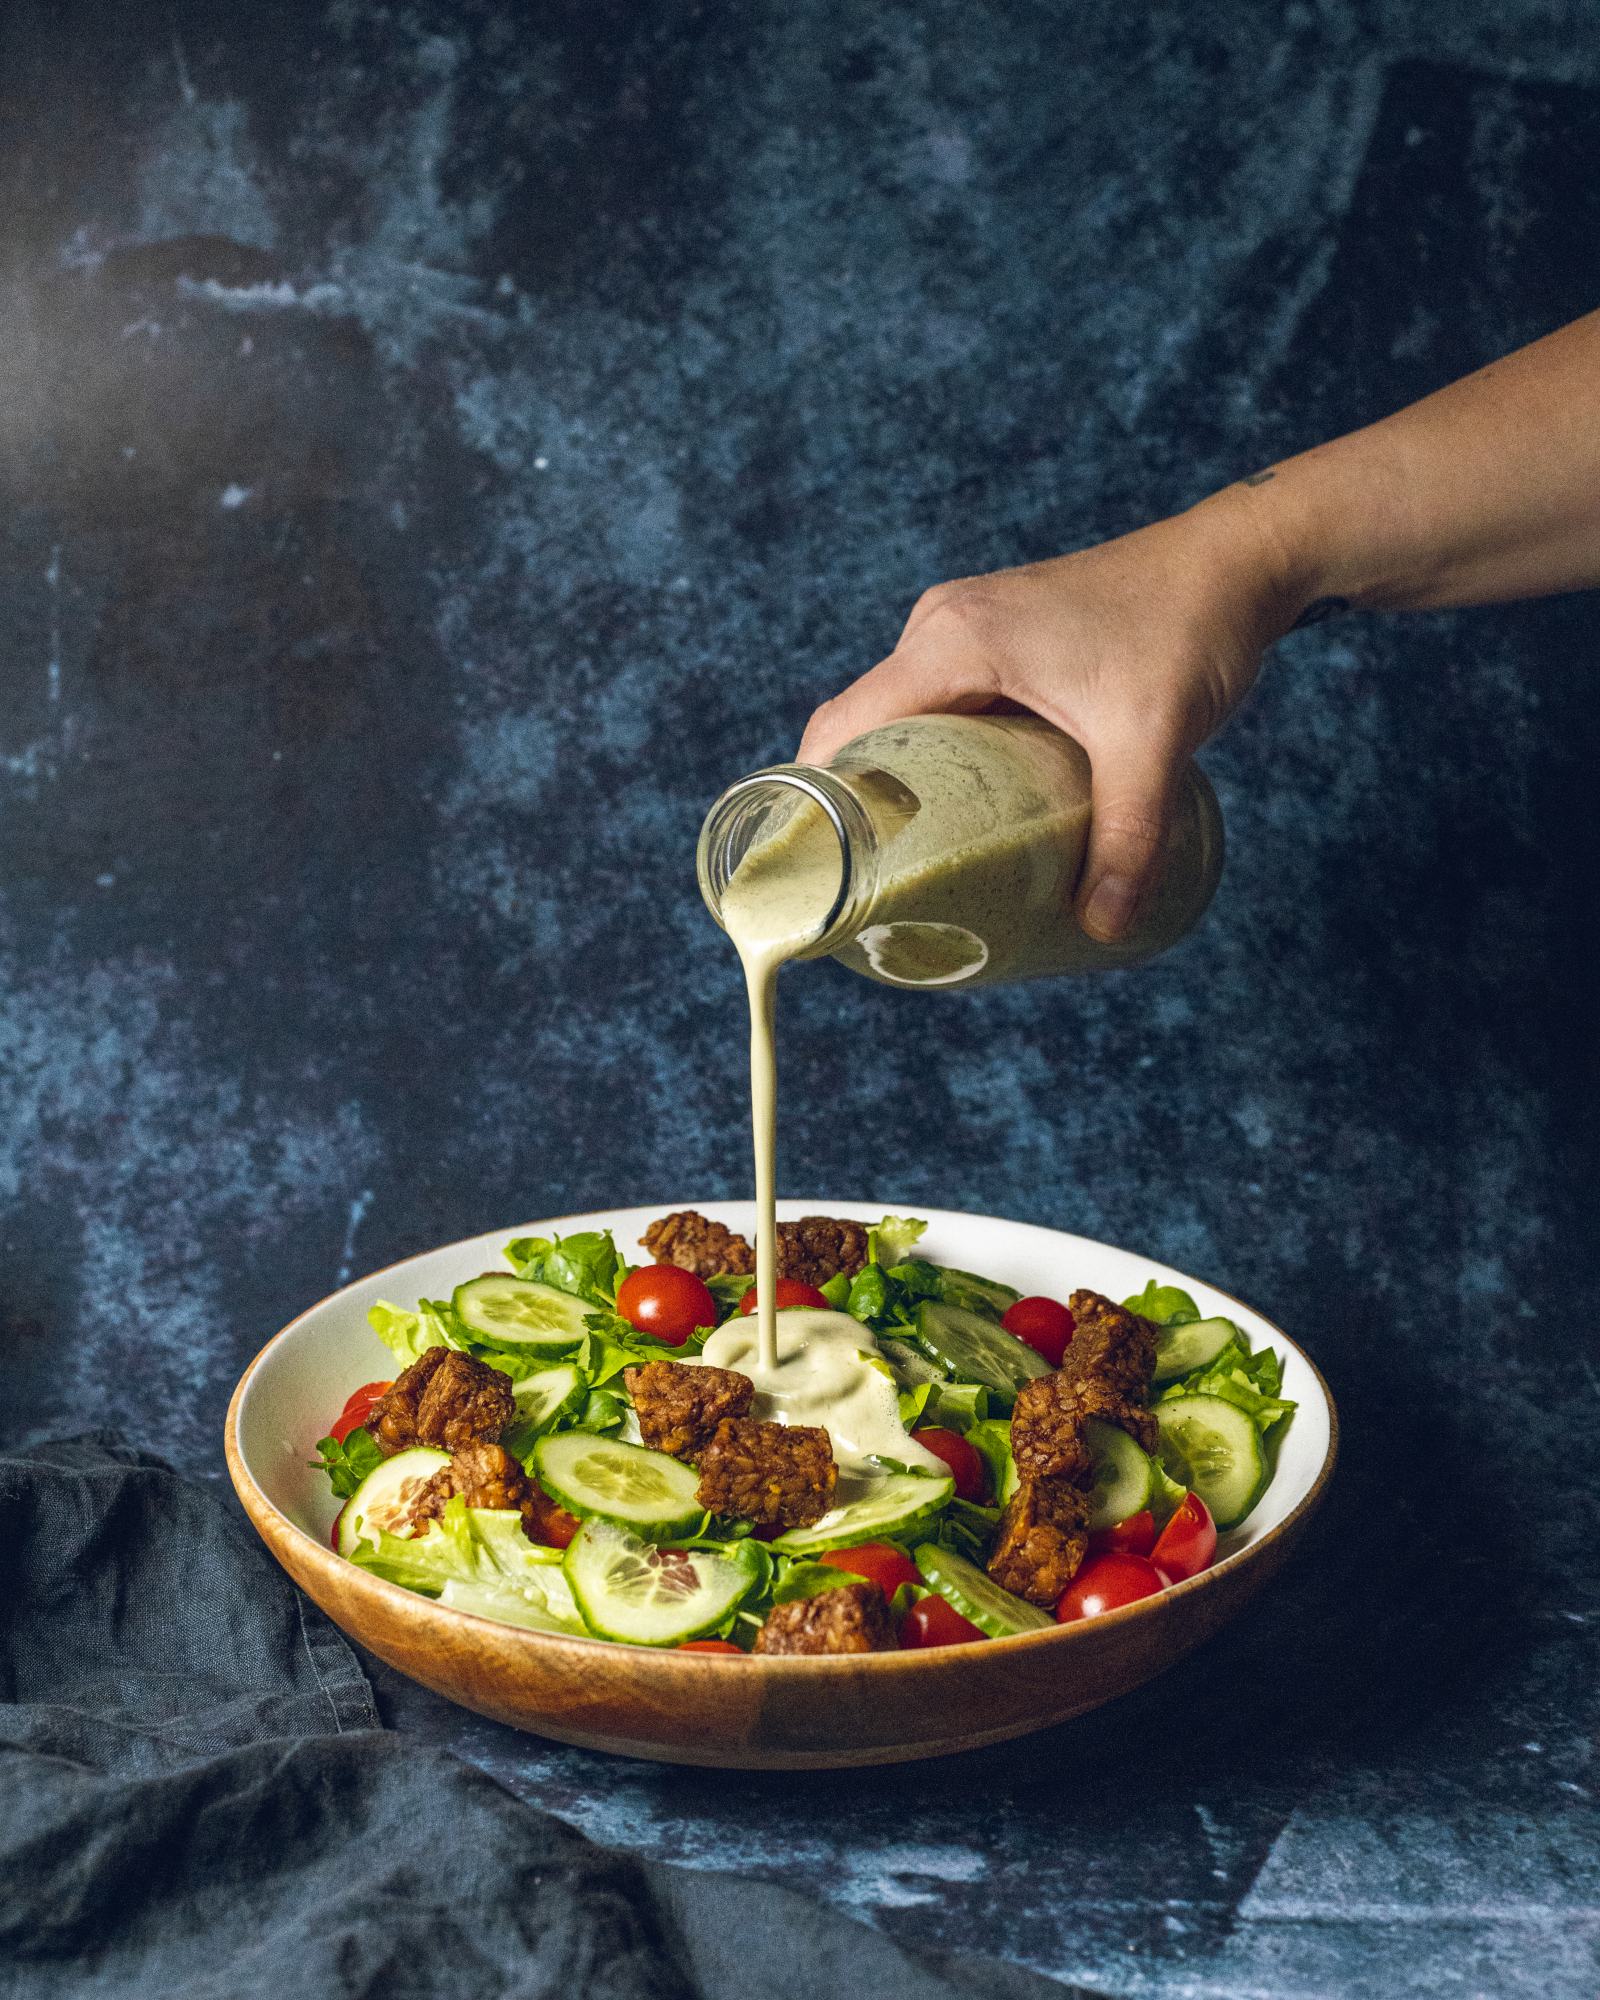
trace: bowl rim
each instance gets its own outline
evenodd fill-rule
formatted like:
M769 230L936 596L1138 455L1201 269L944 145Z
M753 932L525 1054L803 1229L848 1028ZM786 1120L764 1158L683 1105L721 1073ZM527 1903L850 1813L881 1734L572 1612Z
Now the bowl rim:
M1309 1487L1288 1514L1249 1546L1235 1551L1197 1575L1168 1585L1160 1593L1090 1618L986 1640L982 1647L953 1646L838 1655L740 1654L740 1659L760 1659L762 1671L779 1677L853 1670L883 1674L911 1671L934 1660L948 1667L962 1657L987 1662L1052 1645L1061 1647L1141 1617L1168 1615L1176 1598L1193 1598L1299 1531L1324 1496L1339 1456L1340 1428L1337 1406L1325 1377L1305 1349L1259 1309L1209 1281L1183 1273L1153 1257L1146 1260L1226 1300L1270 1328L1309 1368L1326 1407L1329 1431L1327 1451ZM306 1320L348 1293L421 1258L465 1249L498 1230L481 1232L413 1253L352 1279L301 1311L265 1342L245 1367L230 1397L224 1424L224 1453L233 1487L253 1526L273 1545L260 1517L271 1519L275 1532L298 1538L317 1573L381 1602L403 1605L408 1617L451 1621L439 1630L458 1630L461 1619L494 1632L502 1645L538 1648L535 1657L552 1658L548 1648L573 1649L579 1663L601 1647L614 1654L618 1643L598 1636L541 1632L442 1604L352 1564L286 1514L259 1484L245 1459L238 1438L239 1414L253 1379L268 1355ZM641 1660L674 1661L666 1671L692 1675L708 1663L734 1655L683 1654L679 1648L635 1645L626 1650ZM1028 1227L1064 1237L1072 1232L973 1211L928 1209L928 1213L966 1221ZM621 1212L611 1208L516 1225L505 1234L526 1233L528 1228L591 1223ZM791 1198L779 1203L817 1213L866 1204L844 1199L797 1202ZM671 1203L675 1209L727 1206L727 1197ZM1078 1239L1126 1255L1140 1255L1090 1237Z

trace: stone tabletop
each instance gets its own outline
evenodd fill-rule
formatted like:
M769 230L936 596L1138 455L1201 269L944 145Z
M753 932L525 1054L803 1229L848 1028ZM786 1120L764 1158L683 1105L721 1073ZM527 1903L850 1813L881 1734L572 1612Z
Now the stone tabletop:
M884 652L928 583L1089 543L1390 408L1595 305L1600 258L1600 7L1403 4L1082 7L1002 0L922 5L288 4L63 5L6 12L0 698L0 1292L8 1437L107 1423L215 1478L228 1390L264 1336L345 1277L503 1221L749 1189L739 994L692 881L698 819L730 777L791 752L811 705ZM1280 1586L1200 1655L1121 1706L982 1757L874 1773L740 1778L631 1764L513 1736L377 1672L394 1723L459 1750L601 1839L672 1860L778 1876L904 1935L990 1948L1098 1994L1136 1996L1593 1995L1600 1966L1600 1830L1595 1811L1594 1320L1596 603L1575 597L1534 607L1317 626L1281 646L1250 706L1204 757L1229 823L1230 865L1212 915L1184 947L1137 974L948 997L895 994L825 964L790 974L782 1000L783 1191L1001 1212L1136 1246L1250 1299L1309 1347L1341 1402L1346 1454L1327 1506Z

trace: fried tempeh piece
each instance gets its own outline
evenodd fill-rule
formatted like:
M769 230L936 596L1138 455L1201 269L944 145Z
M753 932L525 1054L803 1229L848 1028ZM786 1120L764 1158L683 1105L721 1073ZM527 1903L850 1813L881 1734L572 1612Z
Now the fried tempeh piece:
M755 1268L755 1253L746 1238L695 1211L681 1211L663 1217L649 1225L640 1241L656 1262L674 1264L706 1279L718 1275L751 1275ZM840 1272L852 1278L867 1262L868 1234L865 1226L850 1219L815 1216L778 1224L778 1273L819 1287Z
M832 1588L812 1597L792 1601L773 1607L756 1638L753 1651L763 1654L852 1654L895 1649L897 1643L887 1601L878 1586L865 1581Z
M695 1461L723 1419L747 1416L755 1393L752 1380L736 1371L705 1365L689 1365L667 1361L654 1361L624 1369L624 1380L636 1411L644 1444L683 1460Z
M766 1526L797 1527L811 1525L829 1510L838 1479L829 1433L822 1426L784 1425L747 1418L724 1418L699 1458L698 1502L709 1511Z
M455 1350L430 1346L398 1377L372 1411L367 1426L385 1457L419 1444L453 1451L470 1443L497 1440L514 1415L512 1382L504 1373Z
M987 1565L989 1575L1003 1587L1033 1603L1052 1607L1076 1574L1086 1551L1090 1496L1087 1489L1061 1477L1025 1478L1002 1514L996 1543Z

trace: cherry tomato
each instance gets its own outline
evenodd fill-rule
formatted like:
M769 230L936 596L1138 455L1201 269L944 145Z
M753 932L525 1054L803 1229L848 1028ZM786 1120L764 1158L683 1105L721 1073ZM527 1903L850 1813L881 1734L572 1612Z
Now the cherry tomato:
M1057 1622L1071 1622L1120 1608L1161 1592L1168 1580L1152 1561L1133 1553L1113 1552L1089 1558L1057 1602Z
M776 1310L780 1311L798 1308L829 1310L828 1301L822 1292L815 1287L797 1279L780 1277L776 1284ZM757 1289L753 1284L744 1294L739 1303L739 1314L750 1315L757 1310Z
M676 1649L704 1654L742 1655L742 1649L731 1641L712 1639L705 1639L681 1643Z
M922 1579L914 1563L900 1550L886 1543L873 1542L827 1551L818 1557L819 1561L878 1585L886 1598L892 1598L896 1589L903 1583L920 1584Z
M1059 1367L1075 1332L1075 1318L1066 1306L1051 1298L1035 1295L1020 1299L1011 1305L1002 1317L1001 1324L1008 1331L1034 1349L1054 1366Z
M330 1546L337 1552L339 1551L339 1534L343 1516L348 1506L348 1501L345 1506L341 1508L332 1525L329 1537Z
M986 1495L987 1483L985 1462L976 1448L956 1432L940 1427L930 1427L912 1431L913 1439L945 1463L954 1477L956 1498L981 1503Z
M342 1444L352 1430L365 1424L374 1407L393 1384L385 1380L362 1385L349 1397L340 1416L331 1427L331 1435Z
M1216 1527L1208 1509L1197 1493L1191 1491L1173 1513L1151 1550L1151 1560L1173 1580L1183 1580L1198 1574L1209 1566L1214 1558L1218 1540Z
M986 1635L938 1594L932 1594L918 1601L909 1608L901 1622L900 1637L902 1646L913 1649L963 1644L983 1639Z
M1113 1552L1129 1553L1149 1557L1157 1541L1153 1516L1149 1509L1144 1509L1111 1527L1090 1533L1087 1549L1091 1556Z
M637 1329L651 1334L669 1344L678 1346L699 1328L716 1325L719 1313L710 1290L694 1273L666 1264L639 1267L625 1280L617 1295L617 1310Z

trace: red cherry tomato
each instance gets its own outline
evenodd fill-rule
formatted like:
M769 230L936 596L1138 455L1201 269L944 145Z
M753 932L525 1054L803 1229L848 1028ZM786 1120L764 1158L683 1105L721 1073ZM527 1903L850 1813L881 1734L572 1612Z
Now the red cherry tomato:
M930 1427L912 1431L913 1439L944 1462L954 1477L956 1497L981 1504L986 1494L987 1482L985 1462L976 1448L956 1432L940 1427Z
M902 1646L913 1649L964 1644L983 1639L986 1635L943 1598L935 1594L919 1600L909 1608L901 1622L900 1637Z
M1149 1557L1156 1544L1156 1531L1153 1516L1149 1509L1145 1509L1110 1527L1091 1533L1088 1539L1088 1551L1090 1555L1118 1552Z
M366 1384L354 1391L348 1399L340 1416L331 1427L331 1435L342 1444L352 1430L365 1424L374 1407L393 1384L385 1380Z
M1054 1366L1059 1367L1075 1332L1075 1318L1066 1306L1051 1298L1035 1295L1020 1299L1011 1305L1002 1317L1001 1324L1009 1332L1039 1353Z
M1190 1491L1171 1516L1151 1550L1151 1560L1174 1581L1184 1580L1205 1570L1214 1558L1218 1540L1216 1527L1208 1509L1197 1493Z
M699 1328L716 1325L719 1313L709 1288L695 1274L672 1265L662 1264L640 1267L625 1280L617 1295L618 1312L640 1331L647 1332L669 1344L678 1346Z
M886 1598L892 1598L896 1589L903 1583L920 1584L922 1580L917 1568L902 1551L885 1542L863 1544L827 1551L818 1557L819 1561L878 1585Z
M820 1290L800 1280L780 1277L776 1284L776 1310L780 1311L798 1308L829 1310L827 1299ZM757 1310L757 1288L752 1284L741 1298L738 1310L741 1315L750 1315Z
M742 1655L742 1649L734 1643L724 1640L708 1639L683 1642L675 1649L704 1654Z
M335 1552L339 1552L339 1533L343 1515L349 1505L347 1501L345 1506L341 1508L332 1525L329 1537L329 1543Z
M1056 1621L1064 1623L1092 1617L1157 1594L1164 1588L1167 1580L1151 1561L1137 1554L1114 1552L1089 1558L1057 1602Z

